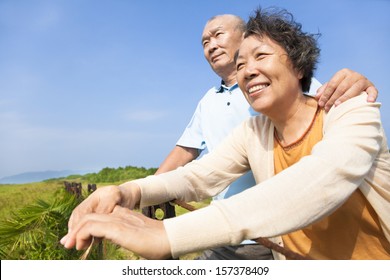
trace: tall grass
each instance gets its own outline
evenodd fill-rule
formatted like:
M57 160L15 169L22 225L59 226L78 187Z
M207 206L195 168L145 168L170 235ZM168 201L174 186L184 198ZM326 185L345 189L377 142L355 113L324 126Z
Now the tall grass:
M92 177L103 181L98 187L109 184L120 184L131 179L143 177L154 173L155 169L148 170L141 168L139 174L134 166L125 168L113 169L104 169L101 173L84 176L75 175L65 178L53 179L42 182L16 185L9 184L0 186L0 259L78 259L82 253L75 250L65 250L59 243L60 238L66 233L68 220L73 209L82 200L78 201L64 191L64 180L82 182L83 186L83 197L88 196L86 187ZM106 241L105 241L100 247L96 246L90 255L92 259L139 259L139 256ZM123 178L119 181L109 182L104 175L113 179L118 179L114 174L121 174L125 173L132 178ZM191 203L196 208L201 208L209 204L209 199L201 202ZM176 205L176 216L186 214L187 210ZM194 259L198 254L184 255L181 259Z
M77 198L61 189L58 195L50 201L46 201L39 199L33 203L11 212L10 216L4 220L0 222L0 247L2 250L0 253L1 259L53 260L65 260L79 259L82 253L74 249L70 250L66 250L59 242L60 238L66 234L68 221L72 211L82 200L82 198ZM93 250L89 257L92 259L120 259L123 254L120 253L117 246L108 242L103 242Z
M62 182L58 181L54 182L44 182L24 184L12 185L9 184L5 185L0 185L0 220L2 220L8 216L9 216L12 211L22 208L27 205L34 203L38 199L44 200L46 201L52 199L58 192L62 187Z

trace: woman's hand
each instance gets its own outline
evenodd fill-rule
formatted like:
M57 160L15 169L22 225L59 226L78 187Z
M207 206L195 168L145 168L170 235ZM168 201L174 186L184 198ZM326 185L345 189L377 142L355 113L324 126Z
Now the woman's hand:
M67 240L69 235L85 216L93 213L100 214L107 214L111 213L117 205L118 205L132 209L139 203L140 199L140 190L137 184L127 183L127 186L110 186L99 188L89 196L73 210L68 223L68 234L62 238L61 243L65 244Z
M85 215L82 218L68 234L66 240L61 240L61 243L68 249L75 247L79 250L87 248L92 241L92 237L102 238L107 239L114 243L135 253L147 259L165 259L170 257L171 253L168 238L162 221L151 219L141 214L120 206L115 206L111 213L107 213L101 214L93 213Z

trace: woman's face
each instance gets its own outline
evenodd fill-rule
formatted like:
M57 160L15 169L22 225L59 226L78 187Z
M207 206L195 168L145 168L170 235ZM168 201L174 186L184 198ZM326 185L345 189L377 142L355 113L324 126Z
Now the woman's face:
M276 113L280 114L289 108L292 103L302 92L300 82L301 74L295 70L284 48L266 36L262 38L253 35L244 39L240 47L236 61L237 73L237 80L240 87L246 98L252 107L257 111L269 116Z

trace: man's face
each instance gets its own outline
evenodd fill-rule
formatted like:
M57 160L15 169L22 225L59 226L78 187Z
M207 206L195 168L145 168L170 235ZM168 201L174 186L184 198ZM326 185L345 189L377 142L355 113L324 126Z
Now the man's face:
M231 16L227 15L225 16L220 16L208 22L205 27L202 36L202 43L205 57L214 71L217 73L222 73L227 71L230 66L233 70L235 69L234 56L240 45L242 40L242 32L237 28L237 19Z

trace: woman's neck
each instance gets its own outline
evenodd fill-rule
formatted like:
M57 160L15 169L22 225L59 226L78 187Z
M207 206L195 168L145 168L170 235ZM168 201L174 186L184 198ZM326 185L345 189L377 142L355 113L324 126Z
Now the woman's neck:
M316 113L318 105L316 100L314 98L303 95L296 103L292 105L290 112L285 119L271 119L275 127L277 135L281 144L284 146L287 146L293 143L302 137L307 130L311 124L314 117Z

